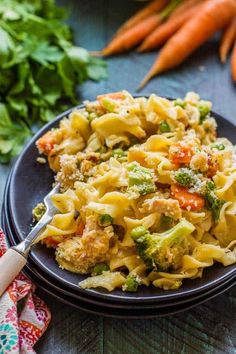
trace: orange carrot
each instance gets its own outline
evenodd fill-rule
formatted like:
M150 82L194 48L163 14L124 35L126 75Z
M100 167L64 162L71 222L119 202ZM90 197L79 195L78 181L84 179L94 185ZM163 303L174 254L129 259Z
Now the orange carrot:
M179 203L181 208L194 211L198 211L202 209L204 207L205 203L205 202L204 198L195 193L190 193L187 188L181 186L175 185L171 185L171 194Z
M82 220L80 220L76 230L76 234L77 236L81 236L83 233L85 226Z
M46 238L43 241L44 245L45 243L47 247L49 247L56 248L61 241L57 240L56 237L50 236Z
M146 38L138 49L139 52L143 52L152 50L158 47L163 44L176 32L181 28L181 26L193 16L195 15L201 5L196 5L186 10L182 13L180 13L174 17L169 18L166 22L159 26Z
M191 146L185 143L179 142L181 143L176 143L171 146L169 152L169 157L172 163L177 164L188 164L190 161L193 154L193 151Z
M216 174L219 169L219 165L217 160L216 159L211 156L213 155L208 154L207 169L207 177L211 178Z
M235 40L234 49L233 47L233 52L231 60L231 68L232 78L235 84L236 82L236 42Z
M102 50L102 56L108 56L127 51L131 49L138 44L156 27L161 23L161 17L157 14L148 17L144 19L131 28L117 36L113 38L113 40L109 43L107 47Z
M186 23L183 26L176 34L172 36L161 51L159 56L146 76L141 83L139 88L143 88L152 77L165 71L173 68L179 65L209 38L217 31L225 27L232 19L236 12L236 4L234 0L215 0L213 1L207 1L201 9L202 10Z
M149 17L145 18L132 27L123 32L119 35L115 36L112 41L108 45L108 46L103 49L101 53L104 56L108 56L127 51L131 49L138 44L150 33L164 20L168 17L173 10L178 5L181 0L172 0L169 4L162 12L148 16Z
M168 0L153 0L155 1L151 1L150 4L149 4L143 8L130 18L119 28L116 34L117 35L123 32L129 28L133 27L135 25L139 22L151 15L162 10L167 4L168 2Z
M109 93L106 94L100 95L97 96L97 100L100 101L104 98L106 97L111 99L118 100L123 100L125 97L124 93L121 91L117 92Z
M203 1L204 0L186 0L175 9L170 16L170 18L173 18L181 14L187 10Z
M220 57L221 62L224 63L226 62L227 56L228 53L233 44L236 37L236 17L226 28L223 34L221 42L219 51Z
M46 155L49 155L52 150L53 150L54 146L56 143L57 142L56 135L55 131L49 131L41 137L36 143L37 146L41 154L42 153Z

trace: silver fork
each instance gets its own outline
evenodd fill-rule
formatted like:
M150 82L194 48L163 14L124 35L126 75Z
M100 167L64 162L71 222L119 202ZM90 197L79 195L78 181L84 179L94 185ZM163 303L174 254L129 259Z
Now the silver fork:
M55 214L58 210L53 205L51 199L53 195L58 193L60 189L60 184L56 184L54 188L46 195L44 199L44 203L46 207L46 212L40 220L21 243L8 249L6 253L0 258L0 297L26 264L29 252L32 246L35 242L39 234L46 226L52 219Z

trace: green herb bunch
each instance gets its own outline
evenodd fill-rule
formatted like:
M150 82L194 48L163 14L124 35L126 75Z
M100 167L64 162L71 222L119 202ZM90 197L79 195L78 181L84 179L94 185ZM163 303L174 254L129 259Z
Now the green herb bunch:
M33 132L33 128L48 122L70 105L77 103L76 86L88 79L97 80L106 78L106 64L100 59L92 56L83 48L73 45L72 33L69 26L64 21L67 15L65 9L57 6L54 0L0 0L0 162L5 163L19 153L25 141Z

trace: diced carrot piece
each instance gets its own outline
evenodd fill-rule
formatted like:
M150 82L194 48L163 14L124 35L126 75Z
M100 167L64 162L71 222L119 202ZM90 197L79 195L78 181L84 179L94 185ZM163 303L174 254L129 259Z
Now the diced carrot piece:
M186 164L190 163L191 158L193 154L193 152L192 147L185 143L176 143L170 147L169 156L170 160L175 164Z
M46 155L49 155L52 150L53 150L54 146L57 142L56 135L55 131L49 131L41 137L36 143L37 146L41 154L42 153Z
M192 210L193 211L197 211L201 210L204 206L205 202L204 198L195 193L190 193L187 188L185 188L181 186L176 185L172 185L171 188L171 194L179 203L181 208L186 209Z
M60 242L61 241L57 241L53 236L49 236L51 237L48 237L43 241L46 245L48 247L56 248L57 246Z
M208 155L208 164L207 177L211 178L217 173L219 166L218 167L218 163L214 158L213 159L211 155Z
M121 100L125 99L125 94L121 91L119 92L109 93L102 95L97 96L97 100L100 101L104 98L109 98L115 100Z
M77 227L76 232L76 236L81 236L83 233L85 226L82 220L81 219Z

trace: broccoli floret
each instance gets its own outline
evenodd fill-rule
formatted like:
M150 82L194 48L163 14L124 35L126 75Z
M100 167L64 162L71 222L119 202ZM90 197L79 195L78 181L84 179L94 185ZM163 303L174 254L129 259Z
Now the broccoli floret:
M205 189L205 193L209 192L210 191L214 191L216 187L214 182L212 181L208 181L206 184Z
M141 280L138 276L132 275L128 275L126 279L126 281L124 285L122 286L122 290L124 291L133 292L137 292L138 288L141 282Z
M108 226L112 224L113 220L112 216L111 216L108 214L103 214L99 216L99 225L104 227Z
M38 203L34 209L33 209L32 213L34 221L38 222L42 217L45 214L46 210L46 206L42 203Z
M110 270L109 266L105 263L99 263L95 265L91 273L92 276L101 275L104 271L108 271Z
M122 148L118 148L113 150L112 151L111 157L112 156L118 159L122 159L126 157L127 156L127 152L121 149Z
M192 170L186 168L180 168L176 173L175 171L174 177L177 182L182 186L189 188L194 185L195 181L196 183L196 177L195 179Z
M220 213L220 211L222 207L225 202L224 200L220 200L217 196L214 191L215 190L215 186L214 182L211 181L206 184L206 189L204 197L205 197L206 202L206 206L212 213L213 217L215 221L218 221Z
M166 121L162 121L161 123L160 121L159 129L161 133L170 132L171 130L169 125Z
M197 107L199 111L200 115L200 119L199 122L201 125L203 122L207 117L210 112L211 108L211 106L210 102L205 101L201 101L201 103L199 103Z
M186 237L194 231L194 226L186 220L182 220L176 225L172 228L162 233L155 233L151 234L148 230L144 235L140 236L136 236L136 231L134 228L131 232L131 236L135 241L138 253L144 261L149 269L155 269L159 271L167 271L173 269L178 269L181 265L183 255L188 252L188 248L186 240Z
M152 193L156 191L156 186L154 182L154 177L151 169L145 168L136 162L131 164L127 166L129 178L129 187L133 187L134 191L136 191L141 195L145 195L149 193Z

